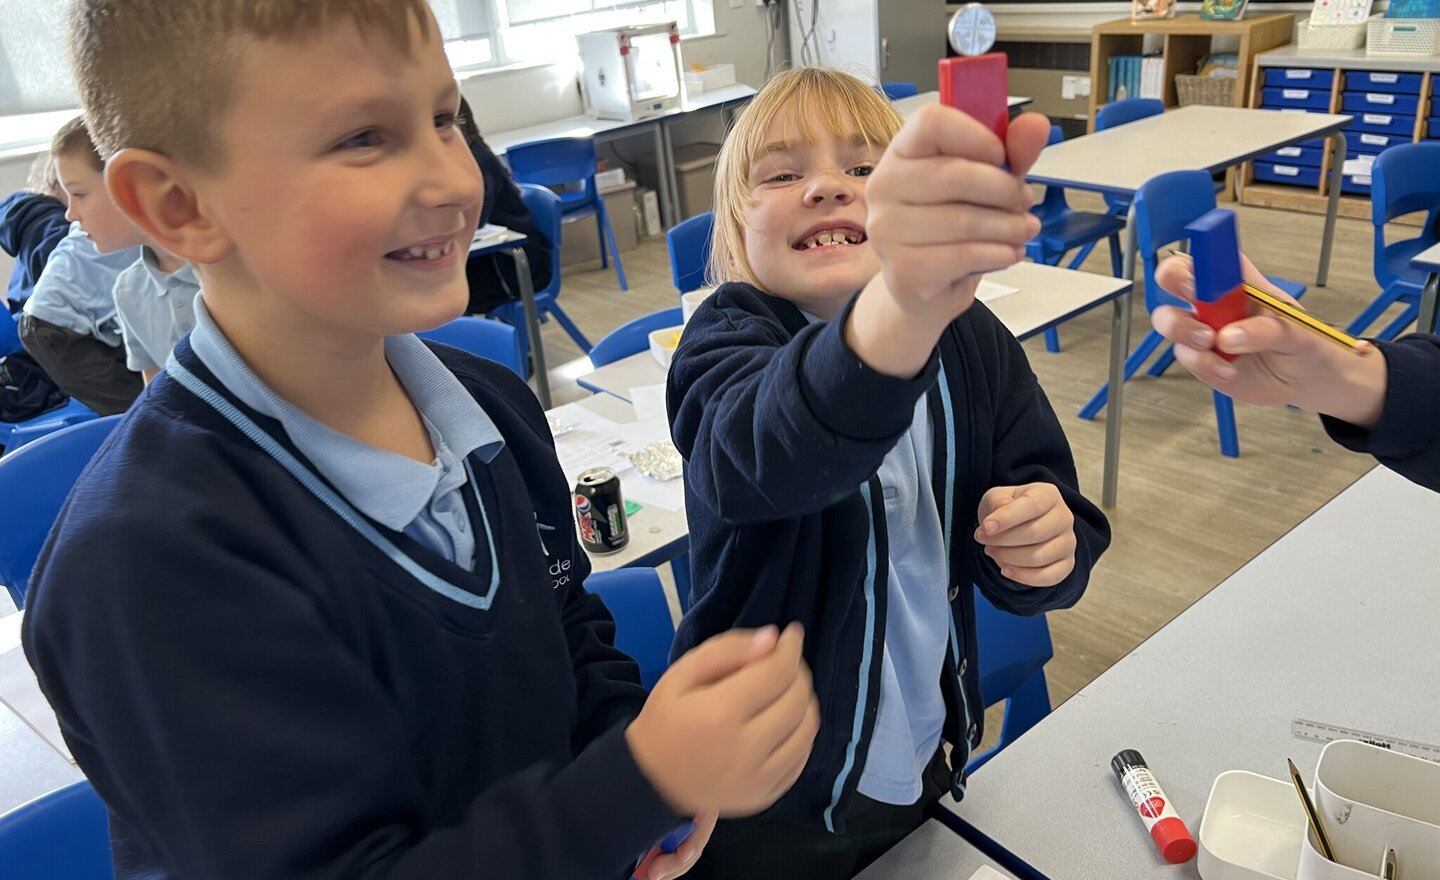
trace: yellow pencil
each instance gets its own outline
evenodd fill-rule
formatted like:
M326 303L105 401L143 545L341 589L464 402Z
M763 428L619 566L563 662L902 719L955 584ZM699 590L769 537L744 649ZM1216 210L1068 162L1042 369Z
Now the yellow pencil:
M1355 350L1361 347L1361 341L1350 335L1314 317L1307 312L1265 291L1242 281L1242 287L1249 298L1279 315L1348 349ZM1190 256L1175 250L1169 250L1170 255L1188 257Z

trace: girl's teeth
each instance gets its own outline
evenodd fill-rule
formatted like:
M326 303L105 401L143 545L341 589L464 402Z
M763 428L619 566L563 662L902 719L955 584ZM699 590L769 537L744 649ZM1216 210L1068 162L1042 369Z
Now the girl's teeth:
M402 259L417 259L436 260L451 253L454 246L454 241L449 241L438 247L426 247L414 246L398 252Z

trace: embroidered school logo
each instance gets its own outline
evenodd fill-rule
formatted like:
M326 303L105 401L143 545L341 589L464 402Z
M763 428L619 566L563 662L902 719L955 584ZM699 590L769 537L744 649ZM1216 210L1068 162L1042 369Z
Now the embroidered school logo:
M572 559L552 557L545 541L545 532L554 532L556 528L539 522L537 515L536 519L537 535L542 551L551 560L548 566L548 572L552 580L552 591L570 584L570 571L572 567Z

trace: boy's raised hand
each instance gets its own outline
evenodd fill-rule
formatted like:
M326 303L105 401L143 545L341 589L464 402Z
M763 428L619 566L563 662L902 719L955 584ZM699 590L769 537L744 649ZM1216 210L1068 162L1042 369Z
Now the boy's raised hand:
M1033 483L1025 485L992 488L982 497L978 511L979 524L974 536L1007 579L1029 586L1048 587L1061 583L1074 568L1077 542L1074 530L1074 516L1057 487L1049 483Z
M751 815L771 805L795 782L808 759L821 720L809 670L802 656L804 634L800 624L792 623L779 635L774 626L755 630L733 630L707 640L678 659L657 683L639 715L626 730L626 737L637 764L672 810L681 815Z
M1355 351L1346 350L1250 302L1251 316L1227 325L1218 332L1194 318L1190 312L1169 306L1156 309L1151 318L1156 330L1175 343L1176 360L1197 378L1232 398L1254 404L1274 406L1292 404L1313 412L1325 413L1363 427L1373 426L1380 418L1387 379L1385 358L1368 342ZM1178 297L1192 301L1194 290L1193 266L1188 256L1175 256L1162 262L1155 273L1158 285ZM1242 256L1245 280L1293 303L1290 297L1269 285L1258 270ZM1243 356L1227 363L1214 349Z
M1023 259L1025 244L1039 232L1039 221L1028 211L1033 201L1024 177L1046 143L1050 124L1044 116L1027 112L1010 123L1005 143L982 124L954 108L933 104L914 113L893 140L867 182L867 235L881 263L881 273L895 306L919 318L947 324L970 307L981 274L1009 266Z

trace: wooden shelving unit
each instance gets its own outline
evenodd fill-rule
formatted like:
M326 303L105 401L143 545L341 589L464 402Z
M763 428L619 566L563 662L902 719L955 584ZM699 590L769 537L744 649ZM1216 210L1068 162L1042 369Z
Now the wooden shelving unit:
M1092 84L1089 111L1089 127L1093 132L1096 110L1106 102L1108 91L1109 58L1116 55L1142 55L1146 35L1161 35L1165 85L1164 102L1167 108L1178 106L1174 77L1178 73L1193 73L1200 58L1212 52L1213 38L1223 36L1239 37L1238 74L1233 107L1244 107L1251 91L1255 55L1291 43L1296 18L1290 14L1252 15L1238 22L1206 21L1193 14L1166 20L1134 22L1124 19L1096 25L1092 30L1091 77Z

